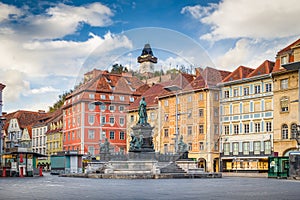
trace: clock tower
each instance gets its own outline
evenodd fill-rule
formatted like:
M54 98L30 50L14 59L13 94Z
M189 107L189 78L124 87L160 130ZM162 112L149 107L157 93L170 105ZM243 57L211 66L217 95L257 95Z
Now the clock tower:
M143 50L142 49L142 53L137 59L138 63L140 63L140 73L145 73L149 72L153 73L154 71L154 64L157 63L157 59L153 54L152 50L150 46L150 44L145 44Z

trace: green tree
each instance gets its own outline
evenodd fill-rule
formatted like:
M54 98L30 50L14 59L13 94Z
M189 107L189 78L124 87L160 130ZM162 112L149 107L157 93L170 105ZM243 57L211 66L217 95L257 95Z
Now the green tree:
M118 64L114 64L112 67L111 73L118 74L120 74L124 72L128 72L128 69L127 68L123 66Z

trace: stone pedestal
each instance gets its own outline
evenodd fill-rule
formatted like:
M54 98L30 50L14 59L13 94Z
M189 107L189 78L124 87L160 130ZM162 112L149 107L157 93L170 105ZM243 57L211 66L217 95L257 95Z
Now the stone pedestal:
M132 145L131 146L129 150L129 152L155 152L153 142L152 131L154 127L152 127L148 124L138 124L133 127L132 126L133 134L132 138L136 137L135 138L135 139L141 142L139 143L137 142L136 144L131 142Z

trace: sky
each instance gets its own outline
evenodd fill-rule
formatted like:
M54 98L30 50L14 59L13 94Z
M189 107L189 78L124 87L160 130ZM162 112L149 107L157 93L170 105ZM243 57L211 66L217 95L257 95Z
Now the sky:
M182 1L160 0L143 1L109 0L98 1L90 0L62 0L58 1L36 0L0 0L0 83L7 85L3 92L3 112L12 112L18 110L46 110L58 100L58 96L71 89L82 80L84 73L95 68L107 70L115 63L119 63L133 70L139 69L136 59L140 54L144 45L149 42L158 61L155 69L164 69L175 68L183 65L191 68L208 66L224 70L232 71L240 65L256 68L265 60L274 61L277 52L300 37L299 15L300 11L300 0L216 0Z

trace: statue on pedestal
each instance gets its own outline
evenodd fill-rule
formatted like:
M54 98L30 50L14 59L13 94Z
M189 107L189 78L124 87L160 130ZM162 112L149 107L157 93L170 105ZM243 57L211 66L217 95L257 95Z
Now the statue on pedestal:
M178 152L181 153L188 151L187 150L187 143L186 145L183 141L183 137L182 134L178 143Z
M147 103L146 105L145 99L146 98L142 97L141 102L140 100L138 111L139 117L138 124L142 125L146 125L148 124L147 119L147 114L146 109Z

